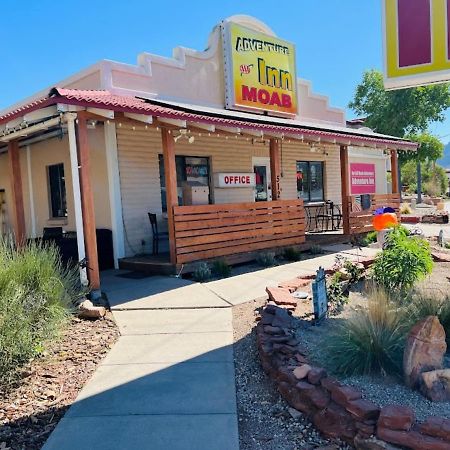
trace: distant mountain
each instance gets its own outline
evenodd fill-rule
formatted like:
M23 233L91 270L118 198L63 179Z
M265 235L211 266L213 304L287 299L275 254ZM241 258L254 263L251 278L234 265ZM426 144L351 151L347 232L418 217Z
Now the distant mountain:
M450 168L450 142L445 146L444 151L444 155L442 159L438 160L438 164L446 168Z

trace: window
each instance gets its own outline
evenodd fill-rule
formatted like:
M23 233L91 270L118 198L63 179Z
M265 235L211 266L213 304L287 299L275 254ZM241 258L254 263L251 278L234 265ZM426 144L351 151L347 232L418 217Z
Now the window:
M50 210L51 218L62 218L67 217L66 192L65 186L64 169L63 163L59 164L48 166L48 180L50 200Z
M183 185L186 183L194 183L206 186L209 186L209 158L205 157L178 156L175 157L176 165L177 186L178 200L178 205L184 205L183 194ZM159 154L159 163L162 209L163 213L167 211L166 192L166 188L163 156Z
M305 162L301 161L296 163L297 167L297 197L304 200L305 202L322 201L324 200L324 179L323 175L324 171L324 162Z

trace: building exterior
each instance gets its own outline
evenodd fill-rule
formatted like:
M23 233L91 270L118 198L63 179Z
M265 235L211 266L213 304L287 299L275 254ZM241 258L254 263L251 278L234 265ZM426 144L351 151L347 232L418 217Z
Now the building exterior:
M90 281L94 289L99 289L98 257L104 250L97 247L98 229L111 230L114 263L116 267L123 258L152 253L154 244L148 213L155 214L160 231L168 231L169 240L160 244L167 247L173 266L200 260L246 253L267 248L302 244L311 221L311 210L332 203L342 214L341 222L346 235L370 229L369 209L381 204L398 206L398 180L393 169L392 192L388 192L387 168L397 164L397 150L416 150L416 143L374 133L370 129L347 126L344 111L330 106L327 97L313 93L311 83L295 76L295 48L279 38L264 23L247 16L233 16L214 28L205 51L176 48L171 59L145 53L139 55L137 66L104 60L0 113L0 193L3 208L0 218L3 232L14 231L17 240L42 237L45 229L58 227L75 236L79 261L87 255ZM362 216L361 198L369 207Z

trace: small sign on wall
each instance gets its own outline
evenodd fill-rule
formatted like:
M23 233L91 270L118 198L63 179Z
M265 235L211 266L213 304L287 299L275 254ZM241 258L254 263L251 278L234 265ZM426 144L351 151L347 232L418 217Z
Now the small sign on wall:
M255 173L215 173L214 176L214 186L218 188L231 188L252 187L256 187Z
M367 163L350 163L350 181L351 193L352 195L365 194L372 194L376 193L376 183L375 164Z

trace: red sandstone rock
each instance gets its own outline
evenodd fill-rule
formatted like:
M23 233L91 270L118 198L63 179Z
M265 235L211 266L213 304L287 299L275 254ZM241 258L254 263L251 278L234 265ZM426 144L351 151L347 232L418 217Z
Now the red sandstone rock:
M411 330L408 336L405 348L403 362L403 366L405 378L405 383L412 388L417 388L421 372L429 371L442 368L443 356L446 350L445 331L436 316L429 316L416 324Z
M295 356L296 360L301 363L304 364L308 363L307 359L301 354L300 353L296 353Z
M345 408L350 402L356 400L361 399L362 395L360 391L354 388L347 386L338 386L333 389L331 397L337 403Z
M266 325L263 329L265 333L273 335L284 335L284 333L283 329L279 327L275 327L270 325Z
M266 290L269 296L269 299L274 302L278 305L286 305L296 307L297 305L297 301L291 294L289 289L273 287L267 287Z
M404 431L394 430L378 426L377 431L377 437L385 441L415 450L449 450L449 446L448 442L428 436L422 435L421 433L414 431Z
M431 401L436 402L450 401L450 369L445 369L441 370L437 370L426 372L421 373L420 376L421 377L419 383L421 393Z
M367 438L359 432L354 439L354 445L357 450L397 450L398 448L397 446L393 446L389 444L374 437Z
M294 369L293 373L295 377L299 380L301 380L307 377L310 370L311 370L311 366L308 365L308 364L304 364Z
M321 385L330 392L332 393L337 387L341 387L342 385L338 380L332 377L326 377L321 380Z
M318 386L314 386L313 390L312 388L302 392L302 395L313 405L320 410L325 409L329 404L331 400L329 392L323 388Z
M291 293L294 292L300 288L303 288L311 284L311 279L297 278L296 278L280 283L279 286L281 288L288 289Z
M296 385L298 381L291 370L287 367L281 367L277 370L276 375L276 379L279 383L284 382L289 384L290 385L294 386Z
M395 405L390 405L382 408L380 414L377 425L380 427L389 429L394 430L402 430L406 431L410 430L415 420L415 416L413 411L410 407Z
M276 308L274 313L274 317L272 321L272 326L277 327L286 328L290 329L292 326L292 318L287 311L281 308L277 307Z
M439 262L450 262L450 254L448 253L440 252L436 251L432 251L431 253L434 261Z
M278 384L278 389L283 398L286 400L289 405L297 410L302 412L307 415L310 415L316 411L309 403L304 400L302 400L300 392L294 387L284 382Z
M352 442L356 434L356 428L353 420L350 415L346 410L335 403L331 402L327 408L316 413L313 418L313 423L326 437L335 438L340 438Z
M363 434L368 437L374 434L375 432L375 426L366 424L363 422L356 421L355 424L355 426L359 432L360 431Z
M319 385L321 380L327 376L327 374L326 369L313 367L309 372L308 375L308 381L312 384Z
M440 438L446 440L444 441L450 442L450 419L446 419L437 417L430 417L423 423L419 427L421 433L434 437Z
M380 413L380 408L372 402L364 399L358 399L348 402L346 407L347 411L351 413L355 417L359 420L363 421L364 420L377 419Z

